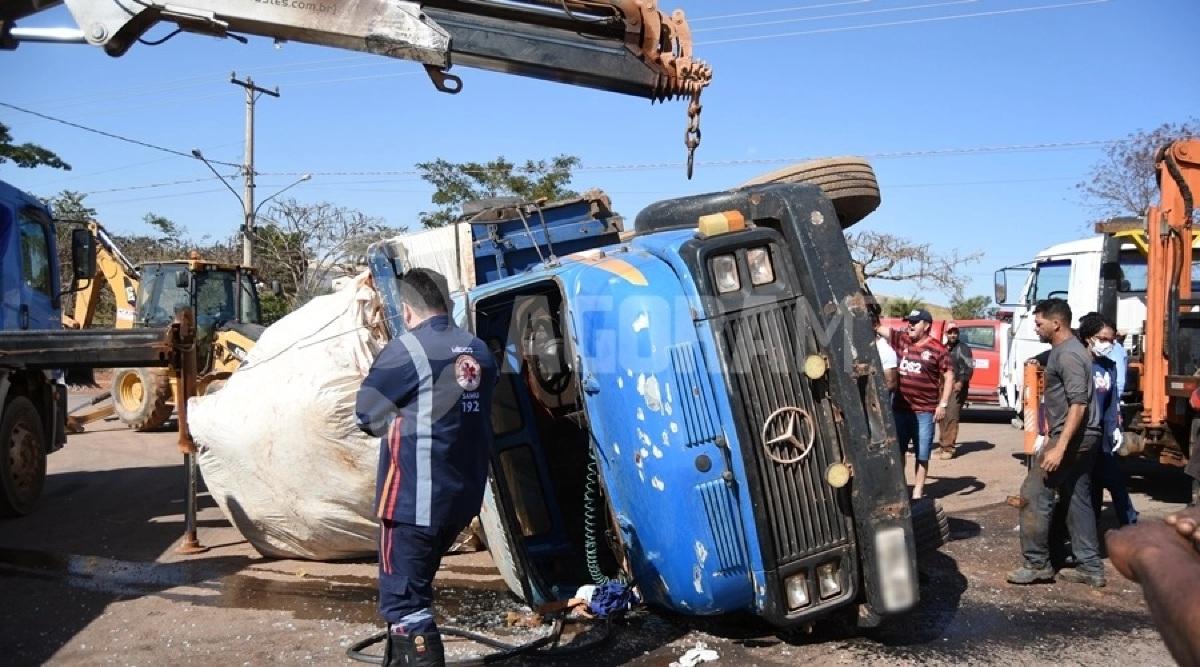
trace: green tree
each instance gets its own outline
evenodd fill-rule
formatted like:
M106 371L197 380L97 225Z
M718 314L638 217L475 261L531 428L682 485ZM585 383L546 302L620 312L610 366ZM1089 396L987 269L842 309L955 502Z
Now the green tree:
M486 163L470 162L454 163L441 159L416 164L422 178L436 188L431 202L441 207L433 212L420 212L420 220L427 227L440 227L460 219L463 204L476 200L507 196L516 196L528 201L544 199L553 201L577 196L576 192L566 187L572 176L572 172L581 162L578 157L562 154L549 160L527 161L520 167L501 156Z
M904 317L914 310L924 309L928 306L922 299L914 295L910 297L905 297L889 298L885 304L885 311L888 317Z
M23 168L34 168L40 166L46 166L57 169L70 170L70 165L65 162L54 152L32 143L15 144L7 125L0 123L0 164L12 162L17 166Z
M950 307L953 318L961 320L978 319L985 318L992 298L982 295L971 297L965 297L959 295L951 300Z
M1177 123L1165 123L1153 129L1135 132L1123 140L1110 145L1101 159L1094 164L1086 179L1074 187L1085 196L1086 202L1095 212L1099 219L1130 215L1139 216L1156 200L1158 191L1155 167L1156 152L1169 142L1183 138L1200 136L1200 119L1193 118Z

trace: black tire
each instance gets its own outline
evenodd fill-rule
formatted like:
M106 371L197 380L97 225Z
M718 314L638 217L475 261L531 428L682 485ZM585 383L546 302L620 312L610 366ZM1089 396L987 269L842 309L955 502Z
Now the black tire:
M931 555L948 542L950 533L948 519L940 504L931 498L912 501L911 511L914 535L918 559Z
M31 401L27 397L17 396L7 405L0 420L0 516L19 516L31 513L45 485L47 444L41 416Z
M743 188L768 183L804 183L818 186L833 204L843 229L851 227L878 208L881 202L881 196L877 178L870 164L864 159L852 157L838 157L800 163L761 175L739 186Z
M144 431L162 426L171 416L174 408L173 401L174 397L169 377L143 368L118 369L114 374L111 392L115 411L122 422L135 430Z

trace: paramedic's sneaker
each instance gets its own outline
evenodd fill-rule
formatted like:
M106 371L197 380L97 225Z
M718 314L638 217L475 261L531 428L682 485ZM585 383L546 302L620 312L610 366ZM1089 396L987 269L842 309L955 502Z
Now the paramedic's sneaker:
M1054 570L1051 566L1047 566L1041 569L1030 568L1027 564L1011 572L1007 576L1007 581L1013 584L1024 585L1038 583L1046 583L1055 581L1055 574Z
M1058 578L1064 581L1072 583L1084 583L1096 588L1102 588L1106 586L1106 579L1104 573L1090 573L1077 569L1065 569L1058 572Z

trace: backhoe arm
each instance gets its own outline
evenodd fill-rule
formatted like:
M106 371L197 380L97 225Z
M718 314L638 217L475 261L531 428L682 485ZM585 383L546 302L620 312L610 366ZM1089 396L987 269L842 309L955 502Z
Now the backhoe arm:
M77 285L71 310L63 313L63 325L69 329L85 329L91 327L95 312L103 288L106 284L113 294L115 305L115 328L132 328L135 315L135 302L138 285L138 273L136 267L119 249L105 230L97 223L93 221L85 224L96 240L96 274L83 285Z

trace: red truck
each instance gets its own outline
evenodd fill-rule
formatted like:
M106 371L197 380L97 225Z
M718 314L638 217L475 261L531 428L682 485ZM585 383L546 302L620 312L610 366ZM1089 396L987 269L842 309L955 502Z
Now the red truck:
M975 363L975 368L968 394L968 403L975 405L999 405L999 392L1000 370L1005 356L1009 325L1005 322L989 319L973 319L969 320L937 320L932 323L931 335L944 342L945 338L944 333L949 324L955 324L959 328L960 341L970 347ZM905 329L908 325L902 318L883 318L881 323L894 329Z

